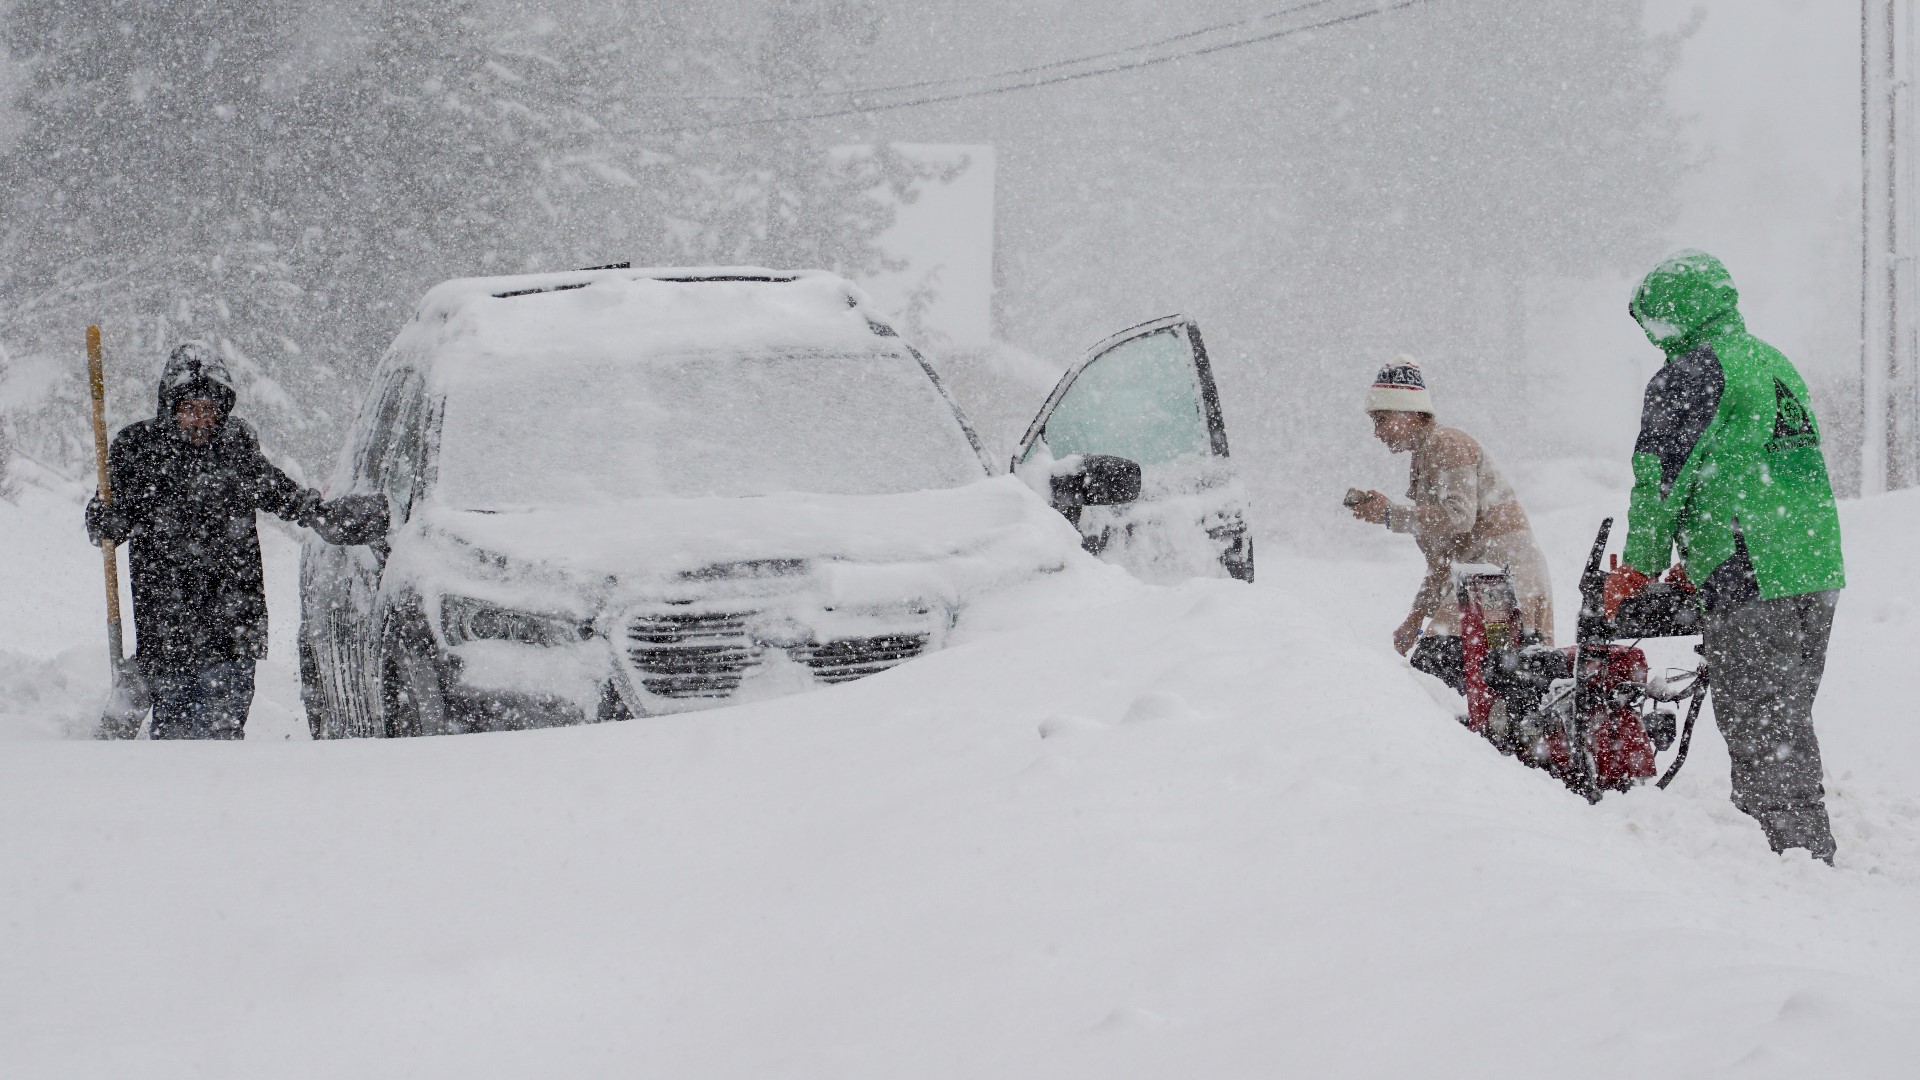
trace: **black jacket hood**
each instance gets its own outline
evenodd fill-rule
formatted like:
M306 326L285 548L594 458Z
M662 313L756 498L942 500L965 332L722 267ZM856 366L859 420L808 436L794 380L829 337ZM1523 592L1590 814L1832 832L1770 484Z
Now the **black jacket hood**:
M196 397L203 397L215 401L219 408L222 425L235 407L236 395L233 380L228 369L211 348L200 342L186 342L176 347L170 355L159 382L157 418L169 423L180 401Z

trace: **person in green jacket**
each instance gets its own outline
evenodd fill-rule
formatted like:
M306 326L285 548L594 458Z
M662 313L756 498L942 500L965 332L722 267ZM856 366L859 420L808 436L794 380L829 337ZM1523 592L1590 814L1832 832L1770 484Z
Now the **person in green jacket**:
M1667 566L1677 545L1687 577L1699 584L1707 613L1704 636L1715 719L1730 749L1733 803L1757 820L1775 852L1801 847L1830 864L1836 852L1821 781L1822 769L1811 709L1822 675L1838 593L1845 583L1837 509L1806 384L1786 357L1748 332L1737 307L1738 294L1724 265L1707 253L1683 250L1648 273L1631 300L1630 313L1668 360L1648 383L1632 461L1635 478L1622 563L1608 578L1604 603L1609 616Z

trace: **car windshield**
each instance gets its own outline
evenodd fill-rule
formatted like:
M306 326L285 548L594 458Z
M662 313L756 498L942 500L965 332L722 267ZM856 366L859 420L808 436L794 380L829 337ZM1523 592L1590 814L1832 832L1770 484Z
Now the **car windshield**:
M899 351L812 355L792 351L752 355L700 355L619 363L566 363L543 370L462 374L447 387L439 449L436 498L451 506L492 509L660 497L751 496L779 493L878 494L954 487L982 478L985 471L955 414L916 359Z

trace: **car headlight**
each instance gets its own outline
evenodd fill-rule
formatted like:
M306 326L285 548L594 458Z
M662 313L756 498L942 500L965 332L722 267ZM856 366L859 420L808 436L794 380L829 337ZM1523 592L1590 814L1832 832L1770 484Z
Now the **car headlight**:
M441 626L448 644L457 644L478 640L505 640L545 646L572 644L590 637L593 632L590 624L573 617L517 610L466 597L446 596L441 599Z

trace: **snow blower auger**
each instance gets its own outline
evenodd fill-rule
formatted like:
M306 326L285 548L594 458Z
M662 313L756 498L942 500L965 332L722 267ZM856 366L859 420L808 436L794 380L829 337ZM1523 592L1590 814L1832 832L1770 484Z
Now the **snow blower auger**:
M1690 701L1676 756L1656 786L1666 788L1683 764L1708 686L1705 663L1667 678L1651 675L1640 639L1699 635L1703 616L1697 593L1678 568L1623 605L1611 621L1604 614L1602 596L1606 574L1600 566L1614 519L1603 520L1582 576L1576 646L1561 650L1517 638L1517 604L1505 569L1488 566L1457 566L1454 577L1462 617L1461 674L1468 703L1467 726L1522 763L1544 770L1593 803L1607 791L1626 791L1655 775L1656 755L1672 746L1676 737L1676 715L1661 706Z

